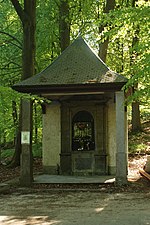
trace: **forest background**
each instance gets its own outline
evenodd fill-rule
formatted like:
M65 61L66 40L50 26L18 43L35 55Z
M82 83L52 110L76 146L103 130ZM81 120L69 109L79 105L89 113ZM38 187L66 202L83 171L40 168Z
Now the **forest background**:
M128 78L129 80L125 88L127 99L129 124L131 123L132 132L141 132L142 128L141 124L149 121L150 111L150 54L150 2L147 0L47 0L43 1L17 0L1 0L0 3L0 150L10 149L14 153L13 149L17 146L17 135L20 128L20 100L23 96L11 89L12 85L27 77L38 73L45 68L56 59L65 48L76 38L81 35L103 60L110 68ZM35 10L31 8L30 12L36 25L35 32L33 36L35 42L33 55L34 59L34 70L29 74L25 74L23 59L25 27L26 27L18 13L18 5L23 13L33 3L35 4ZM33 145L36 149L41 149L42 133L42 111L41 106L44 100L32 95L33 105Z

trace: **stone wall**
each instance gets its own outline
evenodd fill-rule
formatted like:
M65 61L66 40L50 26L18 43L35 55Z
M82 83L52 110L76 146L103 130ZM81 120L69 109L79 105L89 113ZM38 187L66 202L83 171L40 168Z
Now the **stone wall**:
M52 174L57 174L59 173L60 159L61 139L61 135L60 112L60 104L58 103L51 103L50 105L46 105L46 112L47 113L43 114L43 169L45 173Z

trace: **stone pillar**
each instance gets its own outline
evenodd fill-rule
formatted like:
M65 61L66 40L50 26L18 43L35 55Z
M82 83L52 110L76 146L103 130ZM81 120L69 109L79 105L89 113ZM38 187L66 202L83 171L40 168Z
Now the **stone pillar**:
M112 99L107 103L108 112L107 128L107 144L108 162L108 169L109 175L115 175L116 173L116 110L114 100L114 95L112 95Z
M124 92L122 91L118 91L120 92L116 92L116 183L119 185L127 184L127 113L125 112L124 99Z
M29 186L32 184L33 180L33 165L32 146L32 104L31 100L23 99L21 102L21 142L21 169L20 180L20 184L23 186Z
M52 102L51 104L47 105L46 106L46 111L44 115L43 113L43 167L44 173L51 174L59 174L60 164L61 143L61 118L60 103L58 102Z

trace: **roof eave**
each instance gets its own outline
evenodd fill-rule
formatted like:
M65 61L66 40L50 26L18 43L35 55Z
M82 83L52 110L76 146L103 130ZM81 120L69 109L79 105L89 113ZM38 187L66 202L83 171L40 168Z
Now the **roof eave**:
M14 85L12 88L16 91L24 93L37 94L35 95L47 94L68 93L79 93L79 92L84 94L84 92L91 92L95 93L100 92L109 92L120 91L122 88L126 83L127 82L116 82L112 83L101 83L75 84L54 85Z

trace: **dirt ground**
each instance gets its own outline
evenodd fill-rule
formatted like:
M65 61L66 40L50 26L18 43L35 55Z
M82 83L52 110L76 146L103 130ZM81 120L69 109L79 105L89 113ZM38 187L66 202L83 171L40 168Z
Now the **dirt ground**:
M31 224L45 225L101 225L99 224L106 225L150 225L150 192L144 193L112 193L92 192L86 191L88 192L63 192L55 193L49 192L22 194L16 192L10 195L4 195L0 196L0 224L11 225L33 225Z
M129 185L118 187L113 184L105 185L106 184L100 185L71 185L62 186L48 185L34 185L30 188L23 188L14 183L10 185L9 189L0 190L0 225L31 225L35 224L42 225L114 225L150 225L150 181L146 179L139 174L139 169L144 167L146 156L129 157ZM19 168L17 168L13 171L2 167L0 168L1 176L1 184L7 183L8 180L18 177L19 173ZM36 160L35 173L41 169L40 162Z

